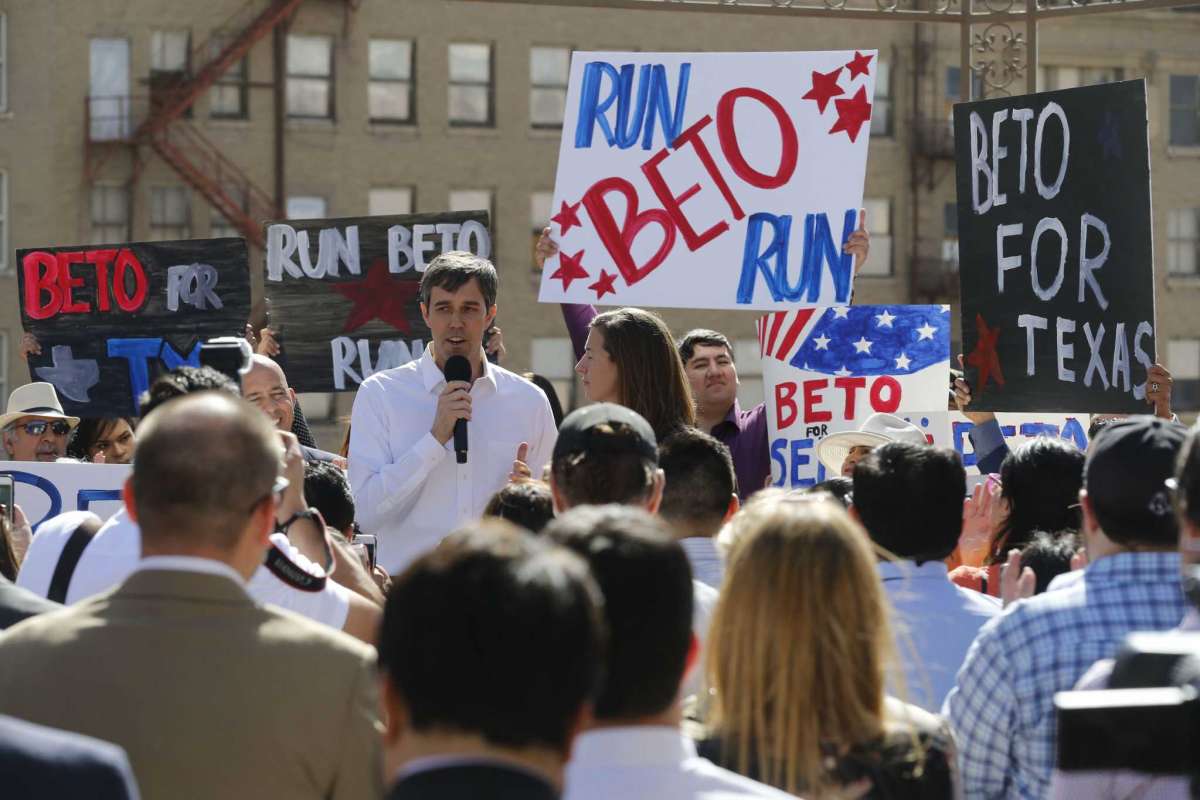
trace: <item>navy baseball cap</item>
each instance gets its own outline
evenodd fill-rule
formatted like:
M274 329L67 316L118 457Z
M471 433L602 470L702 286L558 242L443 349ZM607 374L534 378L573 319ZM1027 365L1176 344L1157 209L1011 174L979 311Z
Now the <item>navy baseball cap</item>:
M652 428L640 414L624 406L611 403L597 403L575 410L563 420L553 452L554 461L571 453L590 452L632 452L657 463L657 440Z

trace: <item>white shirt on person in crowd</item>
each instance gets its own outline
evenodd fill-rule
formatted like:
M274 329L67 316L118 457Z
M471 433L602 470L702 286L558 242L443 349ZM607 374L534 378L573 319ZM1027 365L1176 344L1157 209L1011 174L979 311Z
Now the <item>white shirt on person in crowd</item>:
M471 418L468 422L468 462L457 464L452 437L443 445L432 435L431 428L445 380L429 349L419 360L371 375L359 388L353 406L349 455L349 478L356 506L356 520L365 533L378 536L378 564L395 575L456 527L479 517L491 496L506 483L521 442L530 445L526 461L536 479L551 458L557 432L548 401L540 389L515 374L484 360L483 373L471 386Z
M919 564L907 561L879 562L878 570L894 613L893 622L896 637L895 650L905 674L904 699L933 713L938 713L946 696L955 685L955 678L978 631L989 619L1000 614L1003 608L997 599L956 585L949 580L947 566L941 561L930 561Z
M70 582L66 598L69 605L113 588L142 566L140 527L121 509L104 523L96 535L83 551ZM297 589L285 583L265 566L260 566L248 582L244 582L247 591L257 602L273 604L339 630L345 626L350 606L350 590L329 579L321 591L310 592ZM18 574L17 584L44 597L48 595L50 583L64 547L77 526L90 515L85 512L69 512L41 523ZM279 532L270 537L277 547L286 548L292 561L307 566L305 557Z
M699 693L703 684L703 673L705 661L705 648L712 617L719 595L716 589L698 580L693 579L693 608L692 627L699 646L696 663L690 674L685 677L683 684L683 696L687 697Z
M647 725L611 727L586 731L577 738L566 770L563 800L660 800L667 797L676 800L734 800L738 798L768 798L783 800L792 796L722 768L699 756L692 741L676 727Z
M720 589L724 573L724 563L717 546L715 537L696 536L679 539L680 543L688 557L692 570L694 578L716 590Z

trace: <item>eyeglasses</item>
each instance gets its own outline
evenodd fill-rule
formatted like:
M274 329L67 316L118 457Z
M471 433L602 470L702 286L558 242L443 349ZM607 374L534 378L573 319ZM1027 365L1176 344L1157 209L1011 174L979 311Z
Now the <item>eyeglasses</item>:
M290 484L289 480L279 475L275 480L269 492L259 497L251 507L249 511L253 512L268 496L272 497L276 506L281 505L284 495Z
M22 429L30 436L38 437L42 436L49 427L53 434L60 436L64 436L71 432L71 427L67 422L61 421L50 422L48 421L34 421L19 425L13 427Z

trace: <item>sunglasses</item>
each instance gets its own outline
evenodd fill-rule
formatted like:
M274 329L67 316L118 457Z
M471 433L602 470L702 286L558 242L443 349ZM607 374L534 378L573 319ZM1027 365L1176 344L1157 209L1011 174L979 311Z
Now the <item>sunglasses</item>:
M16 427L24 430L28 435L36 437L42 436L49 427L53 434L60 436L64 436L71 432L71 427L67 422L61 421L50 422L46 421L35 421L16 426Z
M285 493L291 482L279 475L275 480L270 490L256 501L251 507L250 511L252 512L269 496L273 497L276 506L281 505Z

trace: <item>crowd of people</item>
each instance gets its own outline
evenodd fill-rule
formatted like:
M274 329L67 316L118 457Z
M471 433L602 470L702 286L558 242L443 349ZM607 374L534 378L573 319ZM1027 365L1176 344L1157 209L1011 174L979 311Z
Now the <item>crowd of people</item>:
M765 407L741 408L733 349L721 332L695 329L677 339L654 312L563 307L589 404L563 416L552 390L488 361L484 339L495 318L500 281L487 260L457 251L434 259L421 279L420 305L433 339L417 361L370 376L357 392L345 453L317 449L276 356L281 343L268 331L236 380L209 367L180 367L156 377L135 419L81 420L66 413L51 383L18 386L0 419L0 435L10 460L132 463L120 511L106 520L79 510L40 521L36 535L18 507L0 525L0 797L553 799L1073 797L1071 776L1056 771L1055 695L1095 676L1130 632L1200 629L1200 612L1184 596L1184 570L1200 561L1200 434L1171 419L1169 373L1156 364L1145 417L1097 418L1086 454L1060 439L1036 438L1009 451L993 416L970 409L970 386L958 375L955 400L975 421L974 446L990 475L970 493L962 459L899 418L879 414L819 450L832 479L804 490L770 486ZM861 265L870 243L862 230L846 246ZM1136 791L1173 791L1148 776ZM544 234L538 258L555 252Z

